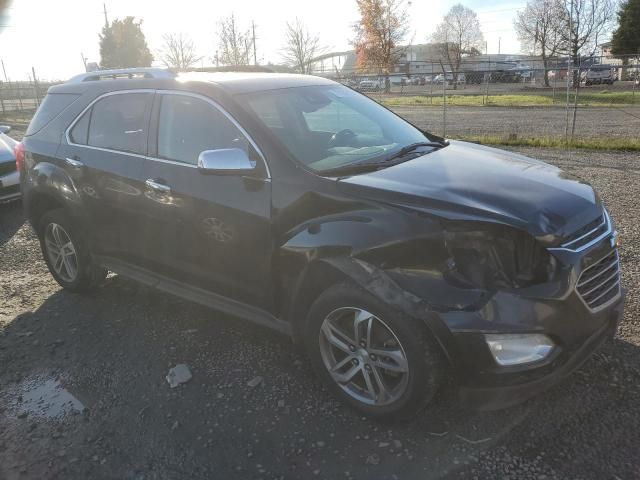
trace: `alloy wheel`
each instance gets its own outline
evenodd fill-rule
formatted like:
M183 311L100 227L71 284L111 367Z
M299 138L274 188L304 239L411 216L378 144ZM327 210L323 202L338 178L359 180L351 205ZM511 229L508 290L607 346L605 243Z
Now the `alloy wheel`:
M395 402L405 393L408 384L409 370L407 356L399 340L390 327L382 320L366 310L353 307L344 307L333 311L323 321L319 335L320 352L327 371L340 388L354 399L368 405L381 406Z
M78 272L78 259L75 247L68 233L61 225L54 223L50 223L46 228L44 238L46 251L51 265L56 274L63 280L67 282L72 282L76 279Z

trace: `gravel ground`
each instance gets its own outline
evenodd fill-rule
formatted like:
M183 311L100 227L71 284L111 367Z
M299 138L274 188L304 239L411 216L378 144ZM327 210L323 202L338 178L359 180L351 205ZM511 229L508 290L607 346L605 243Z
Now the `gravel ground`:
M456 137L474 135L505 135L515 134L526 137L542 136L555 137L563 137L566 123L566 111L564 106L550 107L478 107L447 106L446 119L446 135ZM575 137L580 138L607 138L612 137L637 138L640 127L640 107L580 107L576 117ZM438 134L443 134L443 107L415 106L405 107L392 107L392 110L416 125Z
M518 149L556 164L592 182L606 201L622 235L623 284L628 290L626 313L617 338L603 346L577 373L549 392L522 405L498 412L478 413L459 408L450 392L443 393L432 408L407 425L378 424L363 418L334 400L318 383L304 357L286 338L240 320L154 292L114 275L99 292L85 296L63 292L46 271L35 236L23 220L19 203L0 206L0 479L270 479L275 478L372 479L487 478L562 479L640 479L640 322L638 298L640 261L637 201L640 196L640 163L637 154L580 153L571 155L561 151ZM188 363L194 378L172 390L165 379L169 369L177 364Z

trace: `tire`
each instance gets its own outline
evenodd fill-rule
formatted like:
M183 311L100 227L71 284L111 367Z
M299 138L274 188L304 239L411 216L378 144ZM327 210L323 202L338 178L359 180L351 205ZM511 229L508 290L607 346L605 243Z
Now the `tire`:
M304 344L314 368L320 377L341 400L368 416L382 420L406 420L413 417L428 405L439 389L443 381L446 364L439 346L422 322L401 313L352 283L343 283L333 286L322 293L310 308L304 328ZM337 334L335 329L355 324L355 318L360 318L361 338L366 343L365 333L371 324L372 339L366 347L345 341L345 337ZM348 327L342 331L350 329L350 339L356 343L355 329ZM330 342L326 333L330 331L334 341ZM386 396L380 386L380 380L386 388ZM342 376L343 383L339 383L335 376ZM332 375L329 370L333 365L336 369ZM345 381L353 373L352 381Z
M107 274L105 269L93 264L90 250L85 239L68 214L64 209L57 209L45 213L40 220L38 228L38 235L43 256L51 274L58 283L65 289L76 292L86 292L94 289L103 281ZM56 252L62 252L62 257Z

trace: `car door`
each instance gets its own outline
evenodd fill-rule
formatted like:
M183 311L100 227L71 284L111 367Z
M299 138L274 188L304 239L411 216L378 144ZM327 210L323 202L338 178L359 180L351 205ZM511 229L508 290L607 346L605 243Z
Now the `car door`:
M58 156L63 159L64 167L75 181L83 202L83 207L87 213L89 227L86 232L92 242L94 253L139 263L144 257L141 229L144 205L142 170L146 155L149 122L154 90L113 91L100 97L89 105L76 119L66 132L66 141L61 146Z
M149 155L144 172L147 182L145 197L152 213L145 224L147 253L159 271L172 277L233 299L268 308L271 300L271 266L273 247L271 231L271 185L266 164L257 147L232 117L213 101L205 97L190 93L165 91L157 93L153 108ZM240 173L220 175L203 173L197 166L199 154L204 150L242 148L255 162L255 171L248 176Z

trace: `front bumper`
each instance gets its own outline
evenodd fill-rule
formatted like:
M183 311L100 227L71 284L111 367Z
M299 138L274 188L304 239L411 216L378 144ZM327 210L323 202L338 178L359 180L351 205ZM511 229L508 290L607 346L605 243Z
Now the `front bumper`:
M546 363L527 370L513 370L505 369L501 372L496 371L482 375L479 381L473 381L459 387L459 397L462 405L478 410L494 410L508 407L522 402L546 390L559 383L572 372L581 366L600 345L606 340L614 337L623 312L624 292L622 292L619 300L602 313L607 317L605 323L573 351L564 351L552 356Z
M605 339L614 335L623 312L624 292L618 283L618 294L604 305L591 308L584 301L576 286L582 273L603 258L607 258L615 248L609 237L583 253L557 253L562 272L555 281L527 290L495 293L483 307L476 311L461 311L441 312L440 318L451 333L446 349L457 377L462 403L472 408L488 410L506 407L523 401L552 386L580 366ZM543 333L552 339L556 346L549 357L536 363L504 367L497 364L489 350L484 337L485 333Z

